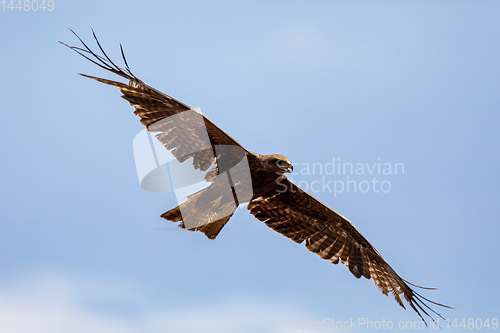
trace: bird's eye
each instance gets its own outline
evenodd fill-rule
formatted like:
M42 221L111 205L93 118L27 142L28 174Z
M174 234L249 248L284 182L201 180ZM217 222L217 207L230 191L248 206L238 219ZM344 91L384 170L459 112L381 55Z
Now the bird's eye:
M278 159L276 163L278 166L285 166L287 164L286 161L279 159Z

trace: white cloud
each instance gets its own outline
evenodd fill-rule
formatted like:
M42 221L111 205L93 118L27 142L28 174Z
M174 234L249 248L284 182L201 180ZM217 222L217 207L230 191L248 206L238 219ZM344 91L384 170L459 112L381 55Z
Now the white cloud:
M106 279L75 279L52 274L40 274L33 278L12 283L0 284L0 332L5 333L119 333L149 333L172 332L179 333L204 332L232 333L259 332L282 333L291 331L291 318L301 314L295 309L283 304L272 304L266 300L242 300L237 297L232 299L208 304L199 304L186 308L162 307L154 306L145 299L138 290L118 280ZM133 305L134 311L123 312L117 311L105 311L98 305L100 301L110 301L117 305ZM106 286L112 286L111 290Z

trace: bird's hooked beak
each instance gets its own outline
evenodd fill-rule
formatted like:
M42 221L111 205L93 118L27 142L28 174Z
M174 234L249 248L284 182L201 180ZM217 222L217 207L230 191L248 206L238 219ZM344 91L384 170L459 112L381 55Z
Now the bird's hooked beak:
M287 158L281 155L267 155L269 156L267 159L267 163L270 163L269 167L273 172L277 172L281 174L288 173L293 173L293 166L291 161ZM277 167L278 169L275 168Z
M293 173L293 166L290 164L289 164L285 166L281 166L279 167L281 172L279 172L283 174L286 173Z

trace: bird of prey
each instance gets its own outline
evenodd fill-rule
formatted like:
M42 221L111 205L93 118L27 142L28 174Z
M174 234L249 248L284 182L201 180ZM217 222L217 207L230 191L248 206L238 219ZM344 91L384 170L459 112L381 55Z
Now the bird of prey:
M292 164L288 158L278 154L262 155L247 150L205 116L173 98L149 86L132 74L120 45L124 67L117 66L105 53L94 33L94 38L103 55L98 55L75 34L83 47L71 46L64 44L98 66L127 80L127 83L81 74L86 77L118 88L123 96L134 108L134 112L148 131L156 133L156 138L181 163L189 160L195 169L206 172L207 187L187 197L187 201L161 215L164 219L174 222L179 222L179 226L192 231L197 230L203 233L210 239L215 239L240 204L246 203L251 214L271 228L297 243L302 244L310 251L334 264L343 263L356 278L372 279L386 296L392 294L398 304L405 308L402 297L425 323L424 315L432 319L431 313L441 316L427 303L450 308L432 301L417 293L413 287L432 289L416 286L401 278L380 254L349 220L336 212L300 188L288 179L285 174L293 171ZM252 190L245 195L236 195L240 188ZM241 161L245 162L240 171L233 172ZM229 179L230 191L222 191ZM246 171L249 177L240 176ZM225 174L231 177L217 177Z

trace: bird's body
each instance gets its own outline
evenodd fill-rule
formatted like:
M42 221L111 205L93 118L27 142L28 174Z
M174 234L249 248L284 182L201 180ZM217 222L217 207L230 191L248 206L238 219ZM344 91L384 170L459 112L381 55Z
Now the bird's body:
M287 165L291 166L291 162L282 155L262 155L246 151L245 156L248 167L241 170L235 169L234 165L225 166L226 173L222 171L215 177L210 177L211 185L189 196L185 202L161 215L165 219L175 222L180 222L181 227L192 231L197 230L203 232L209 239L215 239L221 230L231 217L239 204L251 203L269 193L274 193L284 187L282 183L287 177L283 175L286 169L279 169L273 160L287 161ZM236 195L245 191L249 195ZM232 190L228 191L227 186L228 181ZM244 177L248 169L250 177ZM231 169L230 179L226 176Z
M390 293L403 308L402 296L423 319L421 312L429 317L428 311L436 312L428 306L427 302L442 306L425 298L413 290L408 282L401 278L351 222L301 189L287 178L285 174L293 170L291 161L283 155L262 155L249 151L199 112L146 84L131 73L125 60L125 69L115 65L106 55L96 40L105 57L97 55L82 42L85 48L70 47L99 66L128 80L128 84L91 76L85 76L118 88L126 99L135 109L134 113L139 116L141 122L174 156L181 163L189 161L195 169L206 173L205 180L210 184L206 188L187 197L186 201L161 215L165 219L176 222L185 229L202 231L209 239L215 239L240 204L247 203L250 213L269 227L298 243L304 243L308 250L335 264L342 261L356 278L364 277L373 280L386 296Z

